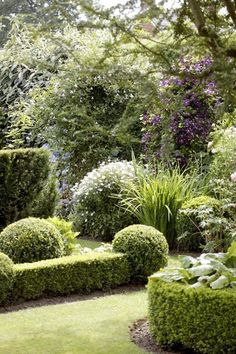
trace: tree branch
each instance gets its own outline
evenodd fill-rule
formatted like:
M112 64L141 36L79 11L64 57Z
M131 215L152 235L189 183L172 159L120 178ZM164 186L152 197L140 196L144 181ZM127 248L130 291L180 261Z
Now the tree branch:
M231 0L223 0L223 1L225 4L228 12L236 28L236 11L234 3L231 2Z
M203 36L208 36L208 32L205 25L205 19L202 11L199 5L196 0L188 0L188 2L194 18L194 22L200 35Z

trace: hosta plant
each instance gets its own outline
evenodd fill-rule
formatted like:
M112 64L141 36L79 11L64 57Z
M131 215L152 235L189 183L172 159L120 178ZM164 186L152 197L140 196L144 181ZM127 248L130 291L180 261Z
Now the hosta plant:
M151 277L158 278L168 283L175 282L186 284L193 288L207 287L216 290L218 289L231 288L236 291L236 242L233 242L231 246L228 249L227 253L219 253L215 254L211 253L203 254L200 257L196 258L189 256L180 256L181 267L163 269Z

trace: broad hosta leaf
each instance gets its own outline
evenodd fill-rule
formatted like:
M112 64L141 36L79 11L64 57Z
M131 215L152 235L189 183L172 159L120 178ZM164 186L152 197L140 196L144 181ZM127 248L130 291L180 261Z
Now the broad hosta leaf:
M215 272L215 270L212 266L205 264L207 265L201 265L193 267L189 269L189 273L194 277L198 277L206 275L209 275Z
M189 268L191 266L195 265L197 262L196 258L189 256L179 256L178 259L179 259L181 263L184 268Z
M228 278L225 276L223 275L221 276L213 282L209 284L212 289L222 289L226 287L230 283Z

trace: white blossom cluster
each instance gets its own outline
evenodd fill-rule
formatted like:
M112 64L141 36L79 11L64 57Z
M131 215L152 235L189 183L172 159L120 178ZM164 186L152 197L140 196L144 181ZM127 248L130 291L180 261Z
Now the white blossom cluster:
M121 185L130 181L134 180L135 176L135 171L132 162L124 161L114 161L116 162L103 163L97 168L88 173L78 185L78 183L72 188L73 194L73 200L76 202L83 201L86 197L92 193L93 195L101 193L104 190L110 189L117 185Z
M208 150L212 152L214 154L219 152L223 153L227 150L235 150L236 144L235 145L236 137L236 127L234 126L232 126L222 131L221 136L221 138L215 143L212 141L208 143Z

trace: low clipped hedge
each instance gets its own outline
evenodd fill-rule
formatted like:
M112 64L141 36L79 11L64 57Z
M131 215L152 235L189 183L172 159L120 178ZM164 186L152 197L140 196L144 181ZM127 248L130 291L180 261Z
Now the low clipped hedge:
M235 314L236 308L236 293L234 289L230 290L213 290L205 288L197 289L193 289L188 286L175 283L168 283L162 280L150 277L148 285L149 313L150 330L156 341L161 345L172 347L180 345L186 348L190 348L200 353L215 354L236 353L236 318Z
M10 303L25 300L34 299L43 295L64 295L72 293L89 293L96 290L103 290L113 288L119 285L128 283L130 279L128 262L126 256L122 254L106 253L97 253L93 252L88 254L58 258L59 259L48 260L32 263L18 264L14 266L15 275L13 289L8 298Z

